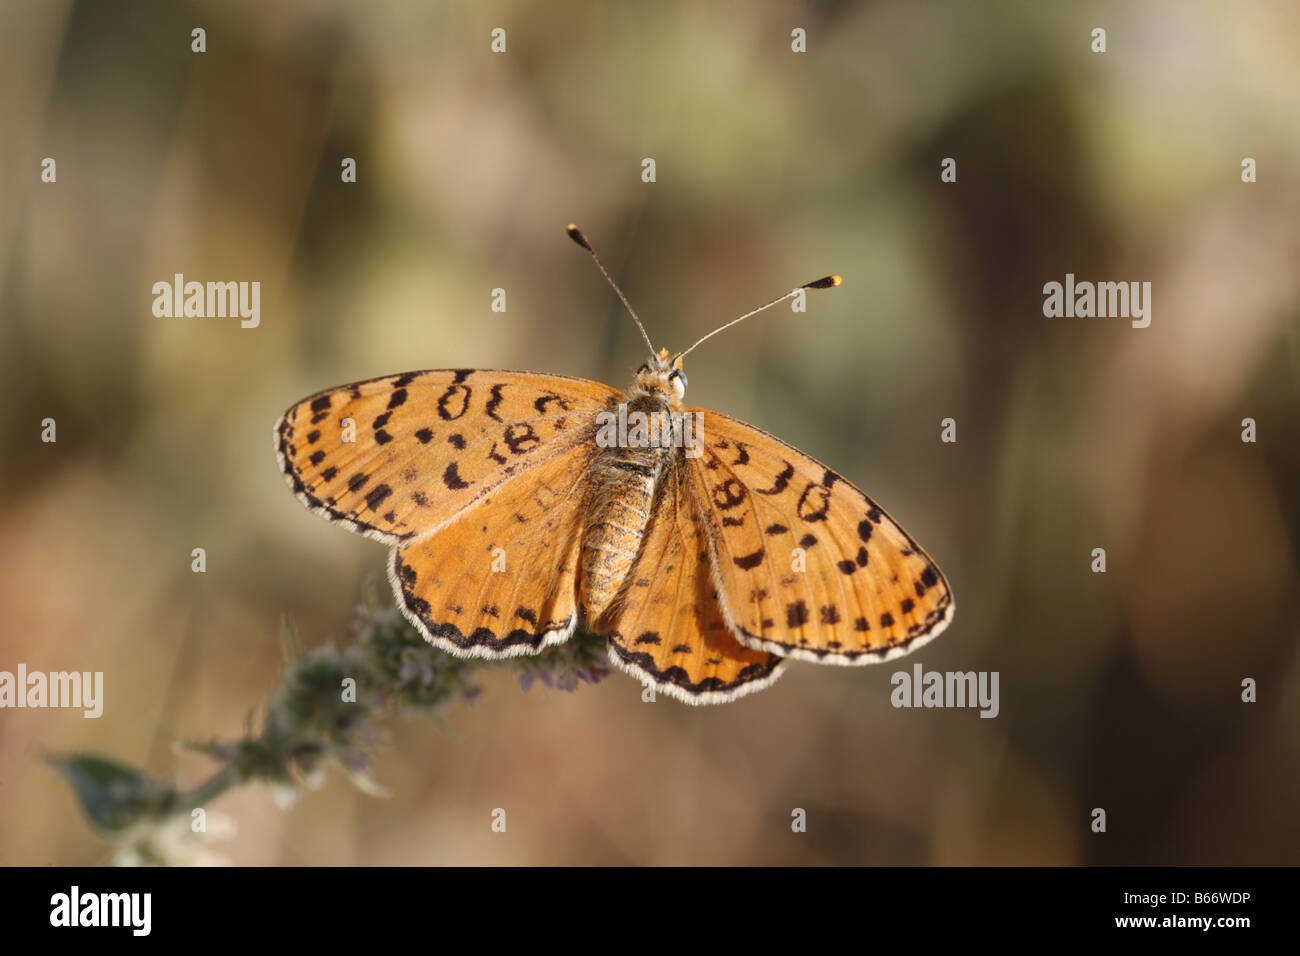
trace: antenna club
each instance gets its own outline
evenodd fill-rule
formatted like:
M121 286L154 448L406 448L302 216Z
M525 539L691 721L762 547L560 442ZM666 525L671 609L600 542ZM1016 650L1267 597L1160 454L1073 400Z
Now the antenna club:
M806 284L801 288L810 289L822 289L831 288L839 286L843 283L843 278L839 275L830 275Z
M566 226L566 232L573 241L589 252L594 254L594 249L579 228L574 224L571 223Z

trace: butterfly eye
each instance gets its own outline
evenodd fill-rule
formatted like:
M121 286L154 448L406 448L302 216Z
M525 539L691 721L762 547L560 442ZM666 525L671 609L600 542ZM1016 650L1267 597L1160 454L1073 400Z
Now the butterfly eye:
M639 374L648 373L649 369L648 365L643 363L638 369L637 372Z
M687 386L687 379L685 373L678 369L672 372L669 376L669 380L672 384L675 392L679 398L683 396Z

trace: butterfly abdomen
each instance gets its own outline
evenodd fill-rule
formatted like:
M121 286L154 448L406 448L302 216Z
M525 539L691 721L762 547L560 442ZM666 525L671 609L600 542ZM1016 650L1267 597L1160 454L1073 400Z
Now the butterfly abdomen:
M630 443L602 448L592 467L590 482L590 518L584 532L581 559L580 596L589 622L595 622L614 604L637 558L651 513L656 486L667 448ZM632 410L655 411L661 404L642 399L631 402Z
M594 465L591 518L584 533L581 563L581 598L589 621L595 621L611 606L622 587L639 552L652 505L657 467L637 467L643 464L609 456Z

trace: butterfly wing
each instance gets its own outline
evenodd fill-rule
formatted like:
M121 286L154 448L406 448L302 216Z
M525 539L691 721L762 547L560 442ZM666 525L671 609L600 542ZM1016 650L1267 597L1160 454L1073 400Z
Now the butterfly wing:
M934 562L874 501L830 469L771 435L721 413L698 409L702 455L689 461L692 490L708 523L709 539L722 603L739 641L748 647L821 663L862 664L887 660L905 654L938 635L951 619L954 607L950 586Z
M388 376L324 391L292 406L275 426L275 439L279 464L295 494L311 511L351 530L394 546L438 530L516 474L584 441L591 417L618 393L608 386L577 378L496 370L437 370Z
M537 464L487 493L480 507L430 535L393 550L388 573L403 612L427 640L446 651L462 656L497 658L533 653L568 640L576 626L578 559L587 508L587 472L596 449L585 442Z
M640 680L649 680L669 696L693 704L723 703L768 686L778 678L785 661L768 651L751 649L738 643L726 621L711 572L708 527L689 488L685 460L676 455L665 468L639 554L617 603L594 627L609 634L611 662Z

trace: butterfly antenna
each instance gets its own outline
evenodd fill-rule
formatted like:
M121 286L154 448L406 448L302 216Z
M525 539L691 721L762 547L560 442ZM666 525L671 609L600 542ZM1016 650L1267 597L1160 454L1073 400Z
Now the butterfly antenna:
M752 316L781 303L799 294L804 289L824 289L831 288L841 285L843 281L840 275L831 275L816 280L794 289L782 296L766 304L722 325L704 336L684 351L678 354L675 358L680 359L713 336L735 325Z
M569 224L565 229L571 239L589 253L607 281L616 293L635 322L650 350L650 355L655 356L655 350L641 321L615 281L603 265L593 247L585 236L575 224Z

